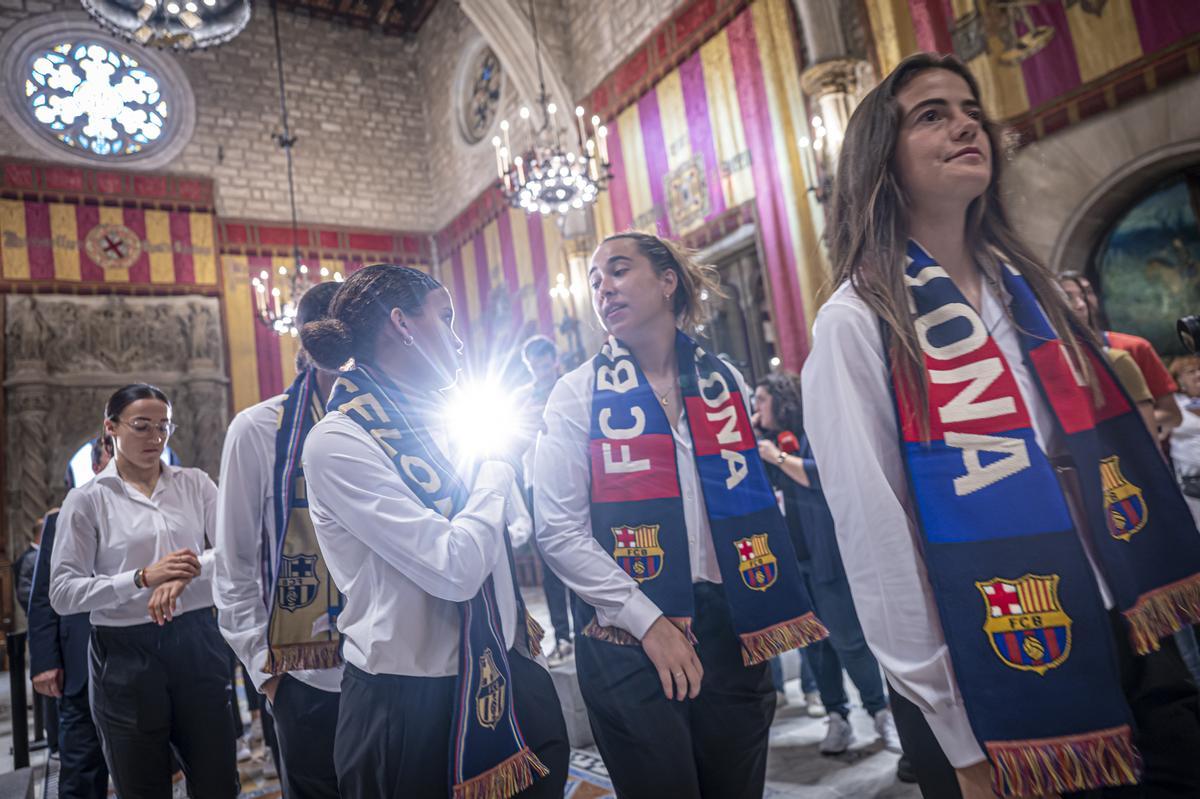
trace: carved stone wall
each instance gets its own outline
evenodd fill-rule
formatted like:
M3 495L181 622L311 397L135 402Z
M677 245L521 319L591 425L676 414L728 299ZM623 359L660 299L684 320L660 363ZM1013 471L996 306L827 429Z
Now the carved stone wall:
M152 298L111 296L97 297L39 295L6 297L5 362L4 388L7 402L7 525L10 553L24 551L33 521L50 507L61 503L66 491L64 479L68 462L81 445L101 431L104 403L114 390L131 382L146 382L159 386L173 402L173 419L180 427L169 443L185 465L201 467L216 480L224 434L228 420L228 382L224 367L225 350L218 299L192 296Z

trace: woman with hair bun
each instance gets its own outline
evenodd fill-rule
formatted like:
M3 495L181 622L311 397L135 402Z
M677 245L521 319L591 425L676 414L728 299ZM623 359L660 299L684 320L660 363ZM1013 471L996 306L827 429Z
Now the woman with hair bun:
M132 384L115 391L104 407L104 433L112 442L114 457L89 483L70 492L62 504L51 562L50 601L59 616L90 611L90 694L92 714L117 795L125 799L167 799L172 793L173 755L185 774L191 795L203 799L233 799L238 793L229 650L218 629L212 592L213 551L206 546L215 539L216 486L203 470L170 466L160 460L167 441L176 428L169 400L161 390L148 384Z
M621 233L603 241L593 255L588 276L594 308L609 337L598 355L560 380L550 395L535 460L535 501L538 543L548 564L578 598L576 618L585 626L577 638L576 665L593 732L619 797L759 797L764 789L768 734L777 701L767 661L778 654L826 636L813 614L790 540L760 458L751 426L747 387L737 370L701 348L686 333L704 320L702 296L719 292L715 269L700 265L674 243L642 233Z
M302 346L321 369L332 371L354 363L336 379L325 417L309 432L302 457L311 517L330 572L346 599L337 619L346 664L333 755L342 797L562 797L570 751L562 712L548 672L533 659L541 653L514 579L508 528L529 524L512 465L529 442L527 431L506 452L456 453L443 421L441 392L456 382L463 345L453 330L454 310L450 295L435 279L411 267L379 264L355 272L334 295L327 317L302 327Z

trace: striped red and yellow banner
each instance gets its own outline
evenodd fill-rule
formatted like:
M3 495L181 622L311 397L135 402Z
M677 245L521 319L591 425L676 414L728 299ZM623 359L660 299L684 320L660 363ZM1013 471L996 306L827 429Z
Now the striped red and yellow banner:
M769 286L781 357L789 368L798 369L808 346L808 326L815 313L819 295L827 282L827 268L814 225L798 144L805 119L793 22L786 0L756 0L609 123L608 149L614 177L593 208L594 224L600 237L631 228L679 239L706 226L733 208L753 201L758 222L764 273ZM559 311L547 292L559 273L568 270L558 229L549 218L526 217L522 211L504 210L501 215L445 254L445 268L471 340L489 341L497 308L496 289L503 279L520 297L521 321L536 320L539 331L551 333ZM509 251L516 262L517 283L513 283L504 258Z
M0 199L0 276L4 281L23 282L216 287L217 283L216 253L213 215L206 212L180 212L137 208Z

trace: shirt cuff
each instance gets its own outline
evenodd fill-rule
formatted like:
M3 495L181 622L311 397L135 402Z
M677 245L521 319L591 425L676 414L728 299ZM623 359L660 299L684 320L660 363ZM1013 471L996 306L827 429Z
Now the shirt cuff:
M264 671L269 655L268 650L260 650L254 654L246 670L255 688L259 693L263 693L262 687L264 683L276 675L269 674Z
M964 707L958 704L940 707L935 714L922 711L930 728L950 763L955 768L964 768L986 760L986 756L980 746L971 727Z
M639 589L635 589L629 599L613 619L613 625L625 630L639 640L642 639L652 624L662 615L662 611Z
M140 590L137 586L134 579L135 575L138 570L134 569L114 576L111 584L115 592L122 603L131 600Z

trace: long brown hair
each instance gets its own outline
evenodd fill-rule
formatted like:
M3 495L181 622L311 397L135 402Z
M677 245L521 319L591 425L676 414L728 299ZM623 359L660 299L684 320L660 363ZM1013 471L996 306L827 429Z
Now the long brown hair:
M628 239L634 241L640 253L648 259L656 274L661 275L667 271L674 271L678 279L672 302L677 324L688 333L694 332L698 327L708 321L709 311L702 301L704 295L723 298L727 295L721 287L719 273L715 267L699 263L695 258L695 254L681 245L668 239L635 231L628 231L607 236L600 244L619 239Z
M922 70L944 69L964 79L977 102L981 99L978 85L972 74L956 56L921 53L908 57L864 98L849 120L838 162L829 235L835 285L848 281L863 301L883 320L890 332L890 355L901 385L916 393L922 432L928 437L928 381L904 279L904 264L909 231L909 202L893 163L903 115L895 96ZM1082 352L1069 309L1052 273L1029 251L1012 229L1001 200L1000 181L1006 147L1002 128L984 115L980 123L991 143L991 179L985 191L967 207L966 243L986 277L998 284L1005 262L1020 271L1045 311L1049 321L1088 380L1094 384L1093 370Z

